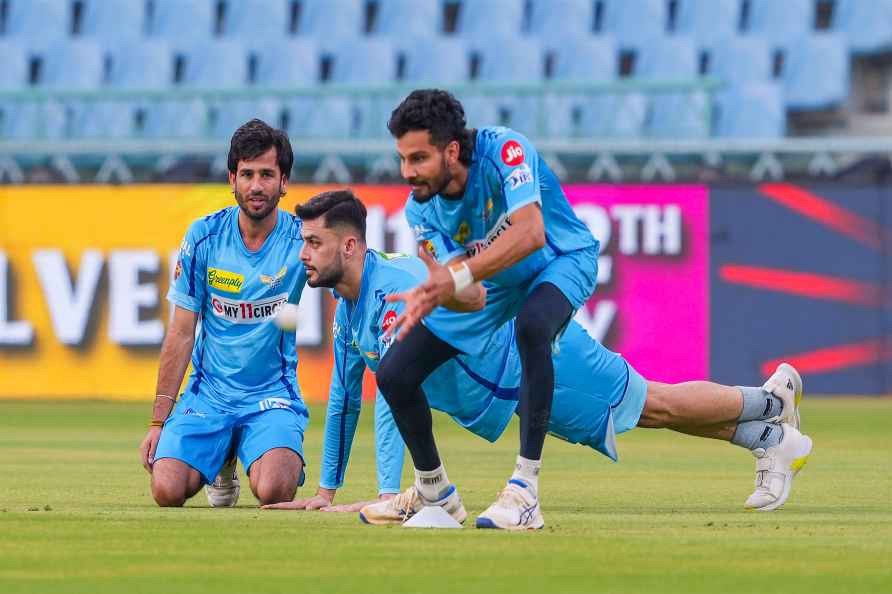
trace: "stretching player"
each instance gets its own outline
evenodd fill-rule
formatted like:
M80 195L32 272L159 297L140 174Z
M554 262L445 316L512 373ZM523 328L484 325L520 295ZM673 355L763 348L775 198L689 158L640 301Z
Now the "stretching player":
M599 245L586 226L575 216L556 178L525 137L507 128L467 129L462 105L450 94L436 89L413 91L393 112L388 127L396 141L403 176L413 188L404 213L420 244L445 265L433 265L427 282L411 291L391 298L405 301L407 307L390 329L402 329L399 340L382 360L377 375L379 389L387 401L413 459L419 496L426 502L438 501L452 488L435 447L429 408L420 385L437 367L459 354L478 356L494 331L516 315L516 337L522 372L519 397L520 447L513 476L496 500L477 520L478 527L527 528L534 519L522 511L538 506L538 479L542 449L549 422L554 382L551 343L595 289ZM467 312L483 280L488 280L485 305L480 311Z
M776 509L787 499L792 479L811 451L811 439L798 433L798 404L803 390L800 378L792 367L784 363L762 388L734 388L707 382L690 382L674 385L646 381L624 360L595 341L575 322L570 323L553 358L556 376L550 432L570 442L585 444L616 460L615 436L636 426L673 429L684 433L726 440L751 450L760 459L756 489L745 504L747 508ZM287 509L316 509L329 507L343 481L361 406L362 375L366 367L375 372L393 341L386 331L403 310L401 302L386 302L386 295L411 289L426 280L429 271L419 258L365 249L365 207L348 190L322 193L298 208L305 243L301 256L311 286L332 287L338 300L333 329L334 366L328 404L320 486L315 497L270 506ZM503 432L517 406L521 373L512 321L498 328L484 347L481 357L457 356L437 368L421 385L431 407L450 414L463 427L492 442ZM401 523L420 510L423 503L415 484L398 497L404 447L386 403L379 394L376 406L376 444L380 501L344 506L340 510L360 510L362 520L376 524ZM454 486L437 503L462 522L467 515ZM537 506L524 526L536 529L544 524ZM429 269L436 264L426 256Z
M161 352L157 388L150 428L140 448L143 465L151 474L152 495L159 506L180 506L219 473L217 489L207 492L212 505L235 505L239 492L233 452L238 454L248 472L252 491L261 504L292 500L303 470L303 433L309 417L296 381L297 358L294 332L284 332L269 322L283 303L298 301L307 275L297 257L301 246L300 220L276 207L285 193L294 157L287 135L255 119L239 128L233 135L228 158L229 178L238 206L226 208L192 223L181 246L174 281L167 296L174 310ZM193 370L182 399L176 404L176 396L191 357Z

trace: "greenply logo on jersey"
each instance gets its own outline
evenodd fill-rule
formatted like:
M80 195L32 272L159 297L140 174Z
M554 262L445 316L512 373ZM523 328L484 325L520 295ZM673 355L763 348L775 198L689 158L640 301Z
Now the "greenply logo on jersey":
M241 289L244 279L243 275L228 271L214 268L209 268L207 273L208 285L226 292L235 293L239 293Z

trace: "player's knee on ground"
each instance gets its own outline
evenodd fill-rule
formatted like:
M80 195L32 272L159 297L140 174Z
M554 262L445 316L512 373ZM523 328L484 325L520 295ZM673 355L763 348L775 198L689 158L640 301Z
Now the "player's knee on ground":
M296 493L299 477L303 467L302 459L294 452L285 448L276 448L267 452L258 460L252 464L249 472L251 489L256 499L263 505L289 501L293 500Z
M166 458L156 461L153 467L151 487L153 497L158 505L162 507L180 507L201 488L202 482L200 474L188 465L176 459Z
M187 499L187 490L185 484L167 477L160 478L153 476L151 487L153 498L160 507L182 507Z

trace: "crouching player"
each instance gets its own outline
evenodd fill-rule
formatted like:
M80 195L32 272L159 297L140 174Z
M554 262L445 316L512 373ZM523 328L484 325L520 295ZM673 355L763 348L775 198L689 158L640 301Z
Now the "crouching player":
M811 440L798 431L798 407L802 392L801 378L791 366L782 364L764 386L739 388L701 381L672 385L646 381L627 362L595 341L575 321L570 323L553 356L555 371L555 392L549 432L566 440L587 445L616 461L615 435L636 427L668 428L693 435L726 440L750 450L757 458L756 490L744 504L749 509L774 510L787 500L792 480L811 452ZM374 372L392 339L386 332L401 311L401 302L387 302L384 296L416 286L427 278L426 263L415 257L381 253L365 248L365 206L348 191L322 193L298 208L305 243L301 255L310 285L332 287L338 300L333 331L334 367L328 405L320 487L315 497L269 507L289 509L329 508L343 480L360 409L363 370L368 367ZM493 442L499 437L517 408L521 373L513 321L499 328L486 344L481 357L456 356L436 369L421 385L429 405L448 414L468 430ZM361 507L360 518L369 524L401 524L425 505L415 486L398 495L404 447L388 407L379 393L376 408L376 441L380 500ZM461 523L467 515L455 487L451 486L437 502ZM526 527L541 527L544 522L538 505Z
M302 443L308 415L296 382L296 336L270 323L282 303L299 301L306 275L297 255L301 245L299 219L276 207L285 192L294 157L287 135L255 119L235 131L228 156L229 181L238 204L193 222L181 246L173 284L168 295L174 311L161 351L157 389L150 429L141 446L142 463L151 476L151 491L158 506L181 506L206 483L211 506L234 506L239 494L234 453L239 455L249 476L251 489L261 504L292 500L303 472ZM193 370L182 399L174 401L191 356Z

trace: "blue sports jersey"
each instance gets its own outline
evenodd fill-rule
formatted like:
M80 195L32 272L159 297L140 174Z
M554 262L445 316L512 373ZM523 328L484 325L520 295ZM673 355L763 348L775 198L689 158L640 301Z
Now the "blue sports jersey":
M419 258L381 254L370 250L366 256L360 295L354 303L338 296L333 333L334 365L327 412L320 485L325 488L339 488L342 484L360 413L363 370L368 367L374 372L390 344L382 335L403 309L402 302L386 303L383 296L412 288L427 279L427 270ZM635 426L644 402L644 381L620 356L608 350L594 340L576 322L571 322L560 342L559 354L555 355L555 401L550 429L557 437L590 446L616 460L614 435ZM489 441L494 441L502 434L517 406L521 376L521 370L512 321L498 328L481 348L482 356L472 357L460 354L437 368L422 384L430 406L448 414L463 427ZM386 402L378 392L375 409L376 453L379 493L399 491L404 455L404 445Z
M511 214L528 204L537 203L541 206L547 245L487 280L498 285L515 286L531 280L559 255L594 247L597 254L598 243L589 230L576 216L561 188L557 178L527 139L515 131L502 127L487 127L478 130L469 168L466 187L461 199L451 199L438 195L425 203L418 203L410 196L405 209L405 216L418 241L443 264L463 254L472 256L487 248L511 223Z
M296 377L297 354L295 333L279 329L272 321L278 308L286 302L298 303L306 280L306 272L298 257L303 243L300 234L301 220L285 211L279 211L276 226L258 251L250 252L245 245L238 227L239 207L229 207L195 221L190 227L180 248L174 281L166 298L175 305L199 314L200 320L191 360L193 369L186 388L187 393L201 394L217 409L232 412L270 398L301 399Z
M361 405L362 377L366 366L374 373L394 338L384 338L384 333L403 310L403 302L387 303L384 299L385 295L402 292L416 286L427 279L427 268L419 258L400 254L385 254L368 249L365 259L360 294L355 302L334 294L338 301L332 333L334 361L328 405L320 485L326 488L338 488L342 483ZM454 389L442 395L435 408L446 410L461 425L493 442L502 432L516 406L519 391L516 384L504 390L482 378L500 377L508 365L508 353L504 352L498 357L468 359L460 356L445 363L431 374L421 386L427 392L433 385L451 385ZM379 392L377 396L376 419L379 458L378 465L389 479L380 479L383 493L389 489L399 486L399 471L403 463L403 443L393 424L389 409Z

